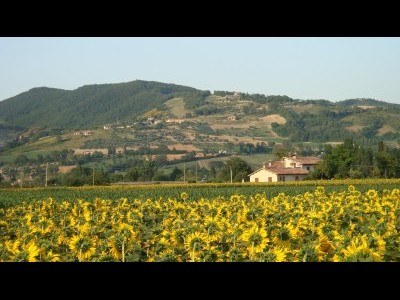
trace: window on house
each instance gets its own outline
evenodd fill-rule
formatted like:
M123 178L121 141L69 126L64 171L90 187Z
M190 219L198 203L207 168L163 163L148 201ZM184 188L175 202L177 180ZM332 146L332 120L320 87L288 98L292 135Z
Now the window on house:
M285 176L283 176L282 179L282 181L286 182L285 181Z
M299 177L297 176L295 176L295 181L298 181L299 179Z
M310 171L310 167L308 167L310 166L306 167L307 170Z

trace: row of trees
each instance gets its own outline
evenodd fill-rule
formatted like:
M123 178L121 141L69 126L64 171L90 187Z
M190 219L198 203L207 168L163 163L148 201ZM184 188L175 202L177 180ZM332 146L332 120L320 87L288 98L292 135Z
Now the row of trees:
M130 167L121 172L119 168L105 168L82 166L78 166L68 173L59 173L57 165L51 164L47 166L47 177L45 169L38 167L33 170L28 168L19 170L13 168L6 168L5 173L12 178L12 183L19 183L24 186L44 186L47 178L47 185L51 186L58 185L71 186L94 185L106 185L115 182L137 182L160 181L181 181L194 182L204 180L218 182L226 182L231 180L234 182L248 181L249 179L247 175L252 172L251 168L245 161L240 158L235 157L225 161L214 161L210 162L210 169L199 167L197 163L184 164L184 167L175 167L168 172L160 168L156 161L134 160L130 162ZM4 180L0 174L0 183Z
M365 178L369 177L392 178L400 178L400 149L396 148L390 148L381 141L376 148L361 146L352 139L346 139L343 144L333 147L330 145L326 145L324 159L317 167L310 177L315 179L322 178L326 179L335 178Z

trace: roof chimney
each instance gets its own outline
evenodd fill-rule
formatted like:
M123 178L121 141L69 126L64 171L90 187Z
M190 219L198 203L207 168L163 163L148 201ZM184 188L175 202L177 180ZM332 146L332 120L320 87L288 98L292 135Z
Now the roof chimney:
M272 163L270 159L268 162L268 166L271 167L272 165Z
M296 153L293 153L292 158L295 159L296 159Z

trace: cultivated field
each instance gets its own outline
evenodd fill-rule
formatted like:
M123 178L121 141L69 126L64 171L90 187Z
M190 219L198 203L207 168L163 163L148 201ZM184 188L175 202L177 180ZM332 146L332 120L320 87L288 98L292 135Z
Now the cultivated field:
M355 180L257 184L244 183L232 184L186 184L164 185L159 184L127 186L70 188L0 189L0 261L180 261L185 262L228 261L399 261L400 179L390 180Z

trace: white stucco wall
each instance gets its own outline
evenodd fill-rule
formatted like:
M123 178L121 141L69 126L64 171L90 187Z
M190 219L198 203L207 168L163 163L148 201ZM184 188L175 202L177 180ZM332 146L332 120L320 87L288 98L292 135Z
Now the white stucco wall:
M268 179L270 176L271 180L270 182L285 181L296 181L296 176L297 176L298 180L303 180L306 176L306 175L278 175L267 170L259 170L259 171L251 175L250 176L250 182L269 182Z
M276 176L278 177L278 181L296 181L296 176L297 176L298 179L297 180L303 180L306 176L307 175L278 175L280 176Z
M268 182L268 178L271 177L271 182L277 182L277 176L276 174L269 171L263 169L250 176L250 182L257 182L256 178L257 179L258 177L258 182Z

